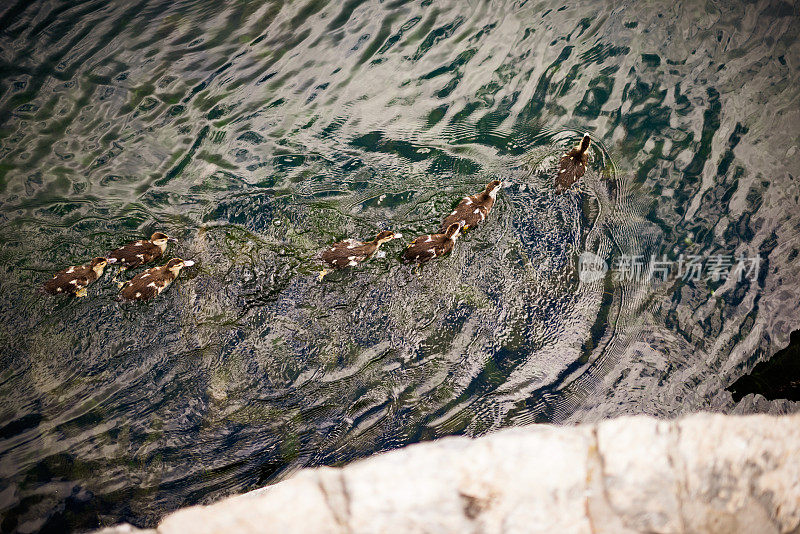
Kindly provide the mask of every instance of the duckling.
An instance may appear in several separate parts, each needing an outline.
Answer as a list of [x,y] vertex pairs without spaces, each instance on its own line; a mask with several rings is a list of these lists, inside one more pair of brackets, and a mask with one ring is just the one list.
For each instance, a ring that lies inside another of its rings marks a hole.
[[178,275],[182,268],[192,266],[195,262],[191,260],[183,260],[179,258],[173,258],[166,265],[151,268],[144,272],[139,274],[124,284],[120,293],[122,299],[133,300],[148,300],[158,295],[173,282]]
[[61,271],[54,275],[52,279],[43,284],[42,289],[51,294],[71,293],[79,297],[87,296],[86,287],[101,276],[107,264],[106,258],[96,257],[86,264],[78,266],[72,266]]
[[178,240],[168,236],[161,232],[154,232],[149,240],[141,240],[129,243],[109,253],[107,256],[109,264],[119,264],[123,270],[130,268],[134,268],[153,261],[162,256],[166,249],[169,240],[175,242]]
[[[330,266],[333,269],[342,269],[349,266],[354,266],[375,254],[383,243],[402,237],[402,234],[389,231],[383,231],[378,234],[374,240],[365,243],[352,239],[348,239],[334,244],[320,253],[320,259]],[[325,267],[319,275],[318,280],[322,280],[327,273],[332,272]]]
[[461,231],[461,225],[457,222],[451,224],[444,233],[420,236],[414,240],[403,253],[403,260],[421,263],[426,262],[438,256],[443,256],[451,251]]
[[559,163],[558,173],[555,180],[556,184],[555,192],[560,195],[568,189],[584,175],[588,158],[587,150],[590,143],[590,137],[585,134],[580,144],[571,150],[563,155]]
[[456,207],[444,220],[440,228],[440,232],[444,233],[453,223],[458,223],[462,226],[462,230],[466,230],[475,225],[481,222],[487,218],[502,184],[497,179],[488,184],[483,191],[475,195],[464,198]]

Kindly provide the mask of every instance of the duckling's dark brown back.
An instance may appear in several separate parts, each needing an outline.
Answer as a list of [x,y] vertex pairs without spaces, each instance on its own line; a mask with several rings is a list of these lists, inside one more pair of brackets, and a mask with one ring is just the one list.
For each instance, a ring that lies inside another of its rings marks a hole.
[[137,267],[143,264],[151,262],[162,256],[162,250],[158,246],[149,241],[143,240],[139,240],[125,245],[109,253],[108,258],[114,260],[114,264],[122,267],[131,268]]
[[455,241],[460,231],[460,225],[457,223],[453,223],[447,229],[445,233],[424,235],[417,238],[403,253],[403,260],[422,263],[430,260],[434,258],[448,254],[452,250]]
[[104,262],[104,258],[96,258],[90,263],[78,266],[72,266],[57,273],[49,280],[42,285],[42,289],[51,294],[75,293],[78,290],[87,286],[99,278],[99,274],[92,268],[100,260]]
[[477,194],[463,199],[449,215],[445,218],[440,226],[440,232],[444,233],[451,224],[460,224],[465,230],[485,221],[495,202],[495,196],[490,193],[488,189],[496,184],[499,186],[500,181],[494,181],[489,184],[485,190]]
[[556,193],[560,194],[567,190],[585,174],[588,157],[587,152],[590,142],[589,136],[585,135],[582,140],[580,145],[574,148],[562,156],[559,163],[557,175],[555,180],[556,188],[555,186]]
[[123,298],[130,300],[149,300],[156,296],[175,279],[175,274],[164,266],[152,268],[138,275],[126,283],[123,287],[120,293]]
[[86,265],[70,267],[59,272],[43,284],[42,289],[51,294],[70,293],[74,293],[79,284],[82,285],[85,278],[93,271]]
[[352,241],[343,241],[333,245],[321,253],[320,258],[325,262],[337,269],[355,265],[366,258],[374,252],[377,247],[374,242],[363,243]]

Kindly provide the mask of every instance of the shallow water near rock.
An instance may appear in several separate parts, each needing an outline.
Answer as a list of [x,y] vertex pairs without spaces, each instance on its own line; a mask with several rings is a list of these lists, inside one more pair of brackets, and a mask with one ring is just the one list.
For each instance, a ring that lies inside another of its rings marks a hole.
[[[178,506],[206,503],[283,479],[302,466],[339,465],[368,455],[447,435],[479,436],[499,428],[538,422],[574,423],[639,412],[666,417],[702,410],[732,412],[796,410],[796,403],[733,399],[725,387],[788,344],[800,303],[800,152],[798,8],[785,2],[568,6],[557,2],[208,2],[20,2],[0,11],[0,343],[0,526],[3,532],[80,531],[123,521],[147,527]],[[110,270],[83,299],[53,298],[34,292],[52,273],[159,230],[179,239],[166,253],[195,261],[166,292],[149,304],[119,304]],[[487,222],[460,238],[452,255],[417,269],[400,262],[401,249],[417,235],[432,232],[461,196],[477,192],[494,178],[505,185]],[[625,255],[676,260],[682,256],[760,258],[750,277],[651,280],[617,275],[613,266]],[[384,228],[405,234],[382,247],[386,255],[318,282],[317,251],[342,238],[370,239]],[[553,192],[555,164],[587,132],[592,138],[589,170],[578,185],[562,196]],[[595,279],[583,277],[577,261],[587,251],[613,268]]]

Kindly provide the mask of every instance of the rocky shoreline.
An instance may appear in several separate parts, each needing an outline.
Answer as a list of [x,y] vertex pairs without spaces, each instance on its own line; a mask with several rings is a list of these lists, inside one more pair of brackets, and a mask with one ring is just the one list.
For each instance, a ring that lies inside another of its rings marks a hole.
[[419,444],[375,456],[341,468],[310,468],[274,485],[210,505],[185,508],[166,516],[155,529],[142,531],[125,524],[105,530],[101,533],[144,532],[163,534],[192,533],[395,533],[543,532],[610,533],[656,532],[663,533],[787,533],[800,531],[800,414],[786,416],[696,414],[672,422],[638,415],[571,427],[544,425],[507,429],[479,438],[453,437]]

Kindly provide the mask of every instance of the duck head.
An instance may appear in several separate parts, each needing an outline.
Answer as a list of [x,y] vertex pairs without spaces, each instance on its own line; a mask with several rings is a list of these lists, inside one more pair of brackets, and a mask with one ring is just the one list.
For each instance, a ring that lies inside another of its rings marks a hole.
[[461,223],[452,223],[447,229],[445,233],[446,237],[454,242],[455,242],[459,235],[461,230]]
[[161,248],[162,252],[166,249],[168,241],[177,242],[177,239],[171,237],[161,232],[156,232],[151,235],[150,242]]
[[499,192],[502,185],[502,182],[498,180],[495,180],[486,185],[485,193],[492,198],[495,199],[498,192]]
[[178,258],[173,258],[165,265],[166,269],[174,273],[175,276],[177,276],[182,268],[191,266],[195,264],[195,262],[191,260],[185,260]]
[[590,138],[588,134],[585,134],[581,142],[580,147],[579,149],[581,153],[585,153],[587,150],[590,144]]
[[380,232],[376,237],[374,241],[379,245],[385,243],[394,239],[402,237],[402,234],[392,232],[392,231],[385,230]]
[[91,269],[96,273],[98,277],[102,276],[104,269],[108,263],[107,259],[103,257],[96,257],[91,260],[90,265]]

